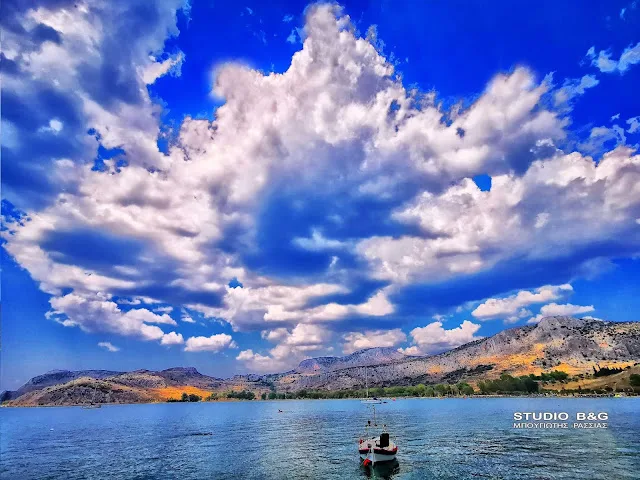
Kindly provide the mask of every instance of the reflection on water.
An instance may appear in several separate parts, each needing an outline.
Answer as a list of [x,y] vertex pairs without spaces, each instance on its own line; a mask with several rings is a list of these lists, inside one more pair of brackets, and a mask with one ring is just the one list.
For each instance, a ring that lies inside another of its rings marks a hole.
[[[390,478],[394,480],[491,478],[510,479],[637,479],[640,468],[640,398],[600,399],[486,399],[477,398],[464,400],[401,399],[378,407],[379,419],[387,424],[393,441],[399,445],[397,461],[389,465],[379,464],[367,471],[361,466],[357,441],[370,412],[356,400],[268,401],[107,406],[100,409],[62,408],[0,409],[0,478],[75,480],[86,479],[256,479],[264,480]],[[610,427],[606,430],[521,430],[513,428],[513,412],[564,412],[608,412]]]
[[373,466],[366,467],[361,464],[362,469],[364,474],[367,478],[384,479],[391,479],[394,475],[400,471],[400,465],[397,459],[388,462],[378,463]]

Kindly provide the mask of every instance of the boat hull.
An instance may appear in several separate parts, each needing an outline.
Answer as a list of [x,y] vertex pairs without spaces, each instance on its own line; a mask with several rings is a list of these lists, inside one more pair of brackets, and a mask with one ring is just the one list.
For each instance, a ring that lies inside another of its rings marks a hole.
[[397,445],[391,442],[383,447],[380,446],[380,437],[367,440],[361,440],[358,450],[360,456],[365,462],[367,461],[373,464],[395,460],[398,449]]
[[379,463],[392,461],[396,459],[396,453],[381,453],[370,452],[366,453],[360,453],[360,457],[363,461],[367,459],[374,464]]

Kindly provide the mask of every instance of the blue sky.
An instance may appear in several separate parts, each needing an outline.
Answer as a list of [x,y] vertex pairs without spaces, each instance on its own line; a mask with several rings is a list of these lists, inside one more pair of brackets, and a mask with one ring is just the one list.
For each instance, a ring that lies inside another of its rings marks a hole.
[[307,356],[346,353],[370,346],[393,346],[409,354],[429,354],[554,314],[587,315],[614,321],[638,320],[640,272],[640,158],[636,153],[640,131],[640,35],[640,5],[636,2],[468,2],[463,5],[450,2],[345,2],[341,4],[192,2],[189,6],[178,1],[131,2],[114,8],[102,1],[70,2],[63,1],[3,2],[2,183],[2,388],[15,388],[32,376],[56,368],[156,369],[188,364],[216,376],[286,370]]

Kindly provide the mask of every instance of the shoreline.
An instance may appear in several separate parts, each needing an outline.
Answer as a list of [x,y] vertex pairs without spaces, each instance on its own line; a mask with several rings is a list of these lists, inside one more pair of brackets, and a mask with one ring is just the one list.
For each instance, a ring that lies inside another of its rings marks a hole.
[[[398,397],[394,400],[387,398],[385,403],[391,403],[397,401],[411,399],[434,400],[443,400],[462,399],[466,400],[477,399],[497,399],[512,398],[516,399],[565,398],[579,399],[590,398],[609,398],[613,399],[628,398],[639,398],[640,394],[597,394],[561,395],[547,395],[543,394],[533,395],[483,395],[479,394],[468,396],[449,396],[431,397],[409,396]],[[103,403],[99,405],[103,407],[127,405],[150,405],[173,404],[208,404],[227,403],[250,402],[260,403],[267,402],[279,402],[302,401],[314,402],[321,401],[362,401],[362,398],[320,398],[316,399],[308,398],[297,398],[295,399],[268,399],[264,400],[258,399],[251,400],[235,399],[226,399],[211,401],[187,402],[170,402],[166,401],[150,402],[110,403]],[[11,409],[16,408],[83,408],[89,406],[85,404],[53,405],[8,405],[2,404],[0,408],[6,408]]]

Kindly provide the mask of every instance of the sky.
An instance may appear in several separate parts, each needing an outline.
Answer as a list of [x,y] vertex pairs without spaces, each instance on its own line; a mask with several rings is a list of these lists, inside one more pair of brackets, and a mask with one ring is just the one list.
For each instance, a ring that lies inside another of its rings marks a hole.
[[373,346],[392,347],[411,355],[433,354],[513,327],[534,324],[546,315],[588,316],[613,321],[637,321],[640,308],[640,95],[640,5],[638,1],[350,2],[335,4],[145,0],[126,2],[48,0],[8,1],[2,3],[2,337],[0,389],[15,389],[33,376],[54,369],[158,369],[188,365],[214,376],[285,371],[311,356],[346,354]]

